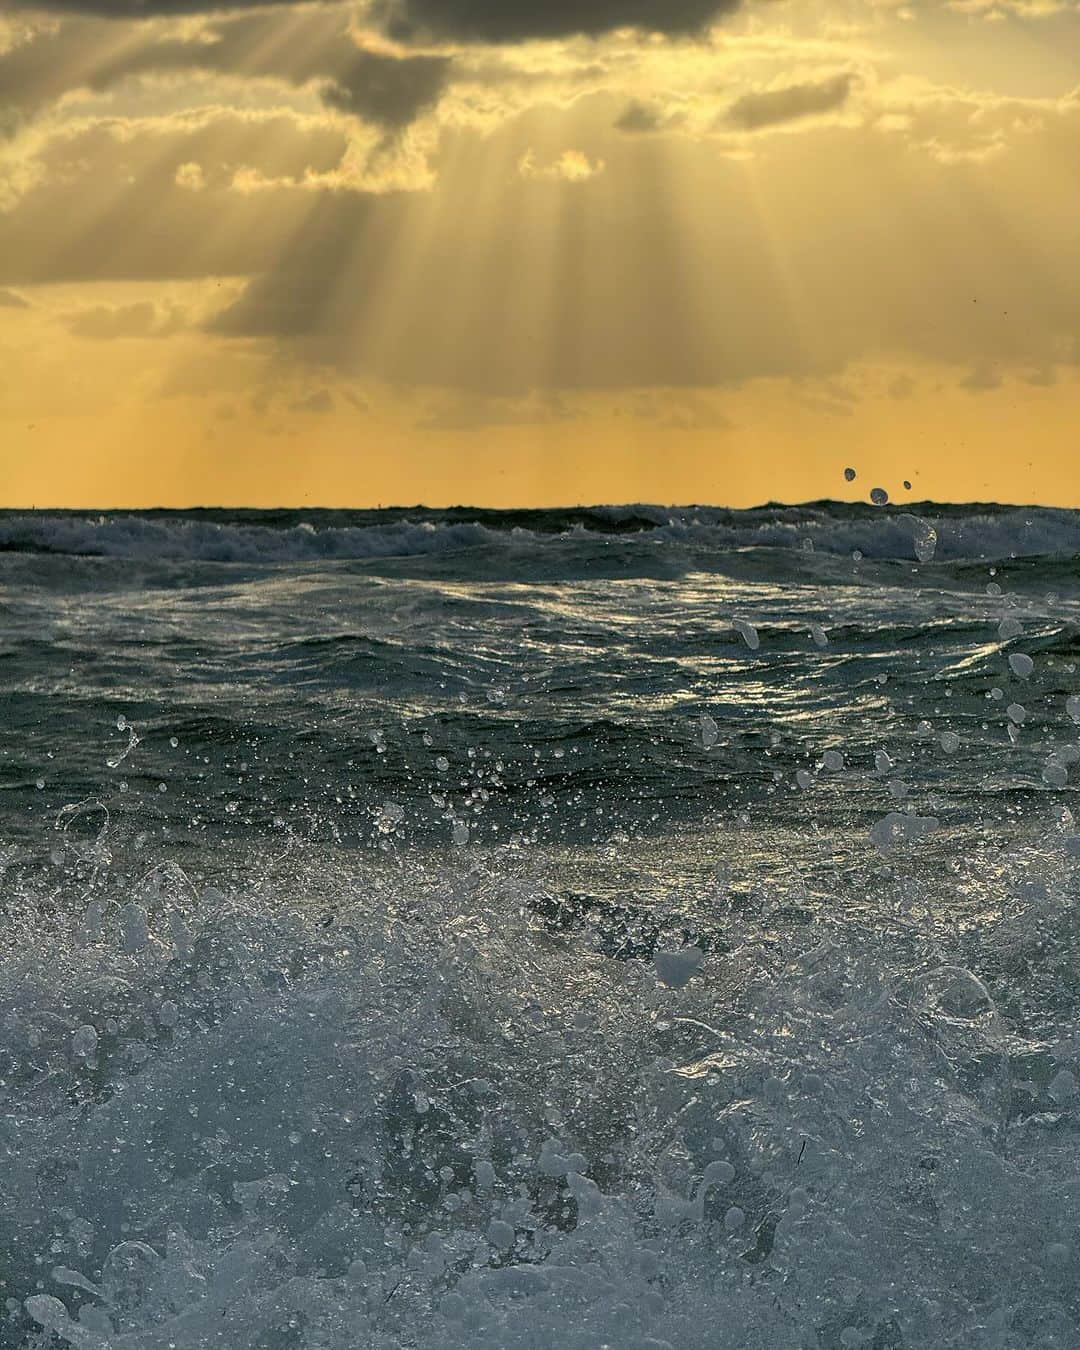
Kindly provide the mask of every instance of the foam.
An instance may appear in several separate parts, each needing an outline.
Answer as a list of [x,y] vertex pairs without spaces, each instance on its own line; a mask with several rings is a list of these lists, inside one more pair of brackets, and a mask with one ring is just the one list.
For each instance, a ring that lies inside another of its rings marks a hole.
[[[1067,1345],[1075,1331],[1076,1248],[1067,1178],[1075,1172],[1076,1055],[1012,1054],[987,983],[930,950],[911,888],[930,895],[941,866],[894,877],[895,860],[873,878],[877,909],[865,918],[861,879],[808,925],[784,931],[782,954],[762,938],[764,914],[720,907],[727,955],[663,989],[646,961],[613,961],[529,927],[521,878],[405,867],[382,879],[315,863],[309,873],[223,892],[155,868],[144,883],[113,876],[95,930],[27,917],[3,966],[3,1042],[12,1048],[0,1134],[0,1231],[10,1303],[0,1345],[30,1345],[34,1326],[85,1350],[319,1350],[596,1349],[763,1350],[767,1347]],[[1052,870],[982,936],[1015,959],[1071,957],[1075,917],[1066,878]],[[146,897],[147,940],[132,951],[120,903]],[[319,920],[331,896],[338,921],[328,930]]]

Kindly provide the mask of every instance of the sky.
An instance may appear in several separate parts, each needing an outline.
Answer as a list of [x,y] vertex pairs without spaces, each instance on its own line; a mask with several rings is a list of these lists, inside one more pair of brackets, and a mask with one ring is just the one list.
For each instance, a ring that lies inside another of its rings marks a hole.
[[731,504],[864,497],[872,484],[917,500],[992,500],[1080,506],[1080,0],[358,0],[355,4],[178,0],[0,0],[0,506],[77,507],[453,504],[533,506],[636,501]]

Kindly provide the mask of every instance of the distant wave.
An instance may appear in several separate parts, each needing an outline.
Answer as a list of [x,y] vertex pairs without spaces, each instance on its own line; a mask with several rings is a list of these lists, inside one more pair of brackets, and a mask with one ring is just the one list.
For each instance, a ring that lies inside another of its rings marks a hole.
[[323,512],[227,512],[120,514],[33,513],[0,515],[0,550],[119,558],[227,562],[258,564],[433,555],[480,549],[538,551],[605,545],[617,537],[641,545],[683,547],[698,552],[767,547],[842,555],[860,552],[865,558],[953,562],[1080,555],[1080,512],[1048,508],[924,507],[920,514],[823,503],[812,507],[772,507],[741,511],[718,508],[602,507],[563,511],[499,511]]

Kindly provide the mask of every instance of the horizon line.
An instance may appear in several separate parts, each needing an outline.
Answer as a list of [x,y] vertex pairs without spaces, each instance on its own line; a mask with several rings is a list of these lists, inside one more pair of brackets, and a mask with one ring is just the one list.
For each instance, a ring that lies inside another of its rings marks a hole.
[[431,505],[423,502],[381,503],[374,505],[326,505],[282,503],[260,506],[231,503],[190,503],[182,505],[156,505],[122,506],[0,505],[0,514],[51,513],[76,514],[134,514],[244,511],[265,514],[306,511],[323,513],[342,512],[481,512],[487,514],[513,513],[528,514],[644,508],[676,511],[717,510],[748,512],[770,509],[800,509],[831,506],[860,507],[872,513],[889,514],[916,507],[985,508],[1080,511],[1080,506],[1067,506],[1048,502],[1026,501],[1015,502],[996,499],[891,499],[880,505],[865,498],[856,499],[821,497],[789,502],[771,499],[746,506],[735,506],[722,502],[596,501],[550,505],[484,505],[462,502],[445,505]]

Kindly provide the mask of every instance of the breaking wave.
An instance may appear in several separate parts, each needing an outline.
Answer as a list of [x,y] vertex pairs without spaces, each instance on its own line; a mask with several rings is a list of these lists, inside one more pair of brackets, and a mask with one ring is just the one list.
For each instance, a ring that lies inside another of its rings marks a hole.
[[0,1241],[10,1301],[0,1345],[32,1346],[35,1327],[85,1350],[335,1350],[497,1346],[501,1349],[772,1350],[776,1347],[1067,1347],[1076,1325],[1075,1059],[1009,1040],[992,986],[1038,968],[1047,991],[1077,957],[1075,862],[1059,840],[1040,870],[1011,900],[961,933],[937,932],[924,913],[935,873],[907,845],[824,900],[809,870],[718,872],[692,896],[673,894],[645,914],[628,899],[615,916],[629,942],[612,955],[582,912],[508,857],[361,874],[334,858],[268,866],[227,890],[192,880],[173,862],[125,873],[106,833],[59,858],[62,906],[43,938],[39,913],[11,926],[3,969],[4,1099]]
[[607,507],[576,511],[496,512],[314,512],[243,513],[242,520],[217,511],[184,516],[164,514],[36,514],[0,516],[0,549],[135,559],[232,562],[261,564],[450,554],[468,550],[528,552],[588,546],[618,539],[641,547],[666,545],[706,553],[758,548],[818,551],[833,555],[858,553],[865,558],[955,562],[1030,557],[1064,558],[1080,555],[1080,515],[1062,510],[1027,508],[932,508],[925,514],[822,503],[815,507],[763,508],[741,512],[714,508]]

